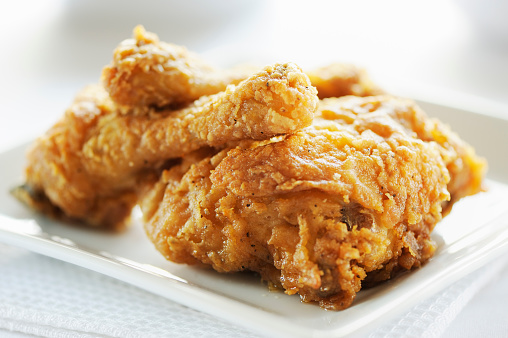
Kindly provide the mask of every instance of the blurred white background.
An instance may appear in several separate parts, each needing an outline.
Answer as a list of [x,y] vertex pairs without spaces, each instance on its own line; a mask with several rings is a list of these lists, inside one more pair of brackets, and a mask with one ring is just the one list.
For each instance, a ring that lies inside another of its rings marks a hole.
[[247,0],[133,1],[109,0],[74,1],[58,0],[34,1],[1,1],[0,10],[0,23],[3,34],[0,58],[0,151],[9,148],[42,132],[60,116],[77,91],[88,83],[99,81],[102,67],[110,61],[113,49],[122,40],[129,37],[135,25],[142,24],[149,30],[157,33],[162,40],[183,45],[203,55],[219,67],[245,62],[266,63],[274,61],[293,61],[306,68],[338,61],[353,62],[368,69],[377,82],[404,95],[417,96],[422,92],[443,94],[449,91],[471,95],[494,101],[508,103],[508,25],[504,17],[508,10],[508,2],[503,0],[439,0],[417,1],[392,0],[378,1],[291,1]]
[[[496,110],[508,118],[508,60],[508,0],[431,0],[423,1],[389,0],[326,1],[238,0],[146,0],[142,1],[102,0],[76,1],[64,0],[0,1],[0,29],[2,33],[0,55],[0,151],[4,151],[41,134],[61,116],[77,91],[88,84],[99,81],[102,67],[110,62],[113,50],[121,40],[130,37],[134,25],[141,24],[165,41],[183,45],[207,58],[214,64],[225,67],[239,63],[253,62],[257,64],[278,61],[293,61],[307,69],[337,61],[352,62],[364,67],[369,71],[376,82],[396,93],[416,98],[439,99],[450,97],[448,101],[467,109],[469,101],[479,103],[470,108],[481,113],[484,107],[502,107]],[[506,270],[503,283],[498,283],[487,296],[477,297],[463,313],[455,331],[471,329],[477,317],[476,306],[485,308],[499,295],[506,294]]]

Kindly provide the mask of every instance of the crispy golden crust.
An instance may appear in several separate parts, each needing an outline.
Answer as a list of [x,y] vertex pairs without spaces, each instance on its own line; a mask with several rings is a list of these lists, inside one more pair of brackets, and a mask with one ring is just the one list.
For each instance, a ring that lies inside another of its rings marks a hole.
[[413,101],[393,98],[386,96],[371,100],[351,96],[340,98],[330,98],[321,101],[316,119],[331,119],[343,124],[358,124],[358,119],[363,119],[362,115],[366,110],[379,109],[386,109],[388,114],[394,119],[400,122],[401,126],[406,129],[408,133],[414,133],[416,137],[426,142],[434,142],[439,145],[438,149],[447,167],[451,178],[447,188],[451,196],[451,200],[443,203],[443,214],[446,215],[450,211],[453,204],[461,198],[480,192],[487,167],[485,159],[478,157],[473,148],[464,141],[446,125],[439,120],[426,118],[424,113]]
[[[119,104],[138,107],[151,106],[159,107],[190,103],[202,96],[214,94],[224,90],[228,84],[237,84],[249,76],[253,71],[252,67],[239,67],[228,70],[219,70],[208,64],[197,55],[180,46],[160,41],[156,34],[148,32],[141,26],[137,26],[134,30],[133,38],[125,40],[115,49],[112,62],[103,69],[102,77],[103,83],[113,100]],[[351,64],[341,63],[336,63],[306,72],[312,83],[318,90],[319,98],[336,97],[349,95],[367,96],[381,94],[382,90],[373,83],[365,71]]]
[[242,72],[216,70],[182,47],[160,42],[157,36],[138,26],[134,31],[134,39],[124,41],[115,51],[112,63],[103,70],[103,86],[91,86],[79,94],[63,118],[35,143],[29,152],[25,184],[13,192],[18,198],[39,211],[101,227],[122,229],[135,203],[140,203],[146,222],[146,232],[157,248],[166,258],[179,263],[208,265],[220,272],[249,270],[258,272],[271,286],[299,296],[306,302],[318,302],[322,308],[337,310],[349,307],[360,289],[390,278],[399,271],[419,267],[433,255],[436,246],[429,236],[435,225],[457,200],[480,190],[486,164],[474,154],[474,150],[439,121],[431,120],[411,101],[380,94],[381,90],[372,83],[364,71],[352,65],[334,64],[305,74],[292,63],[268,66],[252,75]]
[[189,103],[205,95],[211,95],[222,91],[230,84],[237,84],[249,76],[253,70],[239,68],[231,71],[223,71],[215,69],[193,53],[181,46],[159,41],[157,35],[145,31],[142,26],[137,26],[134,30],[134,38],[125,40],[115,49],[112,62],[103,69],[102,79],[105,87],[114,101],[122,105],[137,106],[151,106],[162,107],[167,105],[184,104]]
[[[139,189],[143,189],[147,177],[152,177],[169,159],[179,157],[203,147],[217,147],[229,142],[246,139],[265,139],[280,134],[292,133],[310,124],[318,102],[315,89],[311,87],[307,77],[293,63],[267,67],[236,86],[229,86],[224,92],[204,98],[181,110],[149,111],[143,114],[124,113],[123,108],[116,105],[100,86],[92,86],[79,96],[60,121],[35,143],[28,156],[28,166],[26,172],[27,189],[35,196],[45,196],[67,216],[81,220],[92,225],[114,227],[122,227],[136,201]],[[22,198],[33,206],[40,205]]]
[[105,182],[99,177],[95,177],[89,173],[86,167],[86,160],[82,152],[83,145],[105,120],[116,114],[116,107],[104,90],[98,86],[89,86],[77,95],[74,102],[67,110],[63,118],[59,121],[43,136],[36,140],[27,153],[28,162],[25,173],[26,182],[22,191],[18,189],[17,194],[24,202],[42,212],[53,214],[62,214],[63,218],[78,219],[92,225],[98,225],[108,228],[117,228],[128,218],[137,198],[136,194],[132,187],[137,182]]
[[[432,126],[434,122],[430,120],[410,101],[382,96],[366,98],[346,98],[322,103],[317,118],[312,126],[290,136],[268,142],[251,142],[196,161],[194,165],[177,166],[165,172],[154,193],[144,204],[147,233],[164,256],[173,261],[190,264],[205,263],[222,272],[249,270],[258,271],[266,281],[290,294],[299,293],[303,301],[316,302],[326,309],[343,309],[350,305],[363,283],[372,284],[391,277],[396,271],[418,267],[432,256],[436,247],[429,234],[441,217],[441,205],[450,198],[447,188],[450,179],[442,146],[435,142],[418,138],[413,126]],[[480,176],[484,173],[475,171],[474,176]]]
[[317,88],[319,98],[322,99],[332,97],[340,97],[349,95],[362,96],[370,96],[383,94],[382,90],[372,82],[366,71],[354,65],[345,63],[335,63],[306,72],[310,79],[312,84]]
[[100,125],[84,144],[82,149],[84,156],[88,158],[87,167],[90,171],[107,175],[115,175],[119,172],[130,171],[143,165],[150,165],[158,161],[181,156],[205,146],[217,147],[229,142],[247,139],[266,139],[276,135],[292,133],[311,124],[318,102],[315,90],[310,84],[307,77],[293,64],[277,64],[268,67],[248,78],[237,86],[230,86],[223,92],[200,99],[184,109],[173,111],[159,111],[146,115],[128,114],[116,115],[102,121]]

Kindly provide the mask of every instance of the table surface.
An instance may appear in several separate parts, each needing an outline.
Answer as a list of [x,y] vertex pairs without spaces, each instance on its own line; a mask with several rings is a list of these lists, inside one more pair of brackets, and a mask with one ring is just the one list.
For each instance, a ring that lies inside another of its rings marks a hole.
[[[142,24],[149,30],[158,33],[162,40],[187,46],[191,50],[201,53],[219,66],[248,62],[293,61],[305,68],[328,64],[335,61],[352,62],[365,67],[377,82],[405,93],[415,93],[422,88],[429,93],[460,93],[508,106],[508,27],[499,17],[505,5],[502,1],[485,1],[482,8],[474,8],[474,0],[412,2],[402,1],[359,1],[352,4],[345,1],[236,1],[145,1],[142,6],[117,0],[105,2],[97,0],[82,2],[52,0],[44,2],[29,1],[5,2],[0,3],[0,24],[4,33],[0,63],[0,151],[7,150],[40,134],[60,116],[76,92],[87,84],[99,82],[101,68],[110,61],[113,48],[123,39],[129,37],[135,24]],[[508,261],[499,261],[497,271],[470,297],[439,334],[447,337],[508,336]],[[3,245],[0,249],[18,260],[17,272],[30,268],[38,258]],[[251,334],[219,321],[209,320],[217,335],[242,332],[245,336]],[[0,336],[16,337],[24,335],[3,328]],[[68,268],[52,263],[55,270]],[[8,270],[0,264],[0,275]]]

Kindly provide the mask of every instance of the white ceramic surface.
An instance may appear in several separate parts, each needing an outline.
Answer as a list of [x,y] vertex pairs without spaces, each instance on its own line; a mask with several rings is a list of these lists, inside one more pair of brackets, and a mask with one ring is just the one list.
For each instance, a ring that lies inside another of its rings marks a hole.
[[24,163],[24,145],[0,155],[0,241],[69,262],[113,277],[194,308],[234,322],[259,332],[282,336],[322,337],[347,335],[380,321],[385,315],[406,310],[424,298],[439,291],[469,273],[508,251],[508,186],[504,182],[508,182],[508,159],[499,153],[507,154],[508,136],[504,134],[508,121],[427,102],[420,102],[429,114],[451,123],[456,130],[477,148],[479,153],[489,159],[491,178],[488,182],[488,191],[460,201],[451,213],[436,228],[433,236],[440,246],[434,258],[421,269],[408,273],[375,288],[360,292],[353,306],[341,312],[324,311],[314,305],[300,303],[299,297],[269,292],[256,275],[246,273],[227,275],[168,262],[160,256],[146,238],[139,222],[134,221],[131,228],[123,234],[109,234],[66,225],[37,216],[22,206],[8,194],[8,190],[20,182]]

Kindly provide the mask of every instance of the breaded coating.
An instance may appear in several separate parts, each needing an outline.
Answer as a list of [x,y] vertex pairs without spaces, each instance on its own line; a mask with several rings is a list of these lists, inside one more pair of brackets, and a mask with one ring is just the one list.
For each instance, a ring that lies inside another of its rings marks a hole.
[[[184,47],[160,41],[156,34],[148,32],[141,26],[137,26],[133,33],[133,38],[124,40],[115,50],[111,64],[104,68],[102,74],[103,84],[115,102],[122,105],[143,107],[145,106],[160,107],[190,103],[202,96],[214,94],[224,90],[228,84],[237,84],[253,73],[253,67],[238,67],[226,70],[217,69],[208,64],[196,54],[189,51]],[[371,81],[366,71],[352,64],[340,63],[335,63],[330,65],[305,72],[311,80],[312,85],[318,89],[319,98],[336,97],[349,95],[366,96],[381,94],[382,90]]]
[[62,119],[34,144],[28,155],[25,187],[16,195],[34,207],[43,210],[48,210],[48,202],[59,209],[65,216],[96,226],[122,228],[138,198],[139,193],[152,178],[170,159],[177,158],[202,147],[219,147],[231,142],[246,139],[267,139],[275,135],[292,133],[311,124],[318,102],[315,88],[311,87],[307,76],[294,64],[277,64],[265,68],[242,82],[237,86],[231,85],[223,92],[203,98],[180,110],[151,110],[144,114],[126,113],[123,107],[116,105],[101,86],[90,86],[79,96]]
[[378,102],[350,96],[342,98],[330,98],[321,101],[316,118],[332,119],[338,122],[347,124],[360,118],[366,109],[370,110],[377,106],[390,106],[387,112],[391,117],[400,122],[403,127],[407,129],[408,133],[414,133],[416,137],[426,142],[436,142],[439,146],[439,150],[449,172],[451,179],[447,187],[452,199],[443,204],[443,215],[448,214],[454,202],[462,198],[482,191],[482,184],[487,168],[485,159],[478,157],[473,148],[463,140],[446,125],[437,119],[430,119],[425,117],[425,113],[411,100],[397,99],[387,96],[382,97]]
[[126,227],[134,205],[139,204],[143,213],[147,235],[164,257],[173,262],[209,266],[220,272],[255,271],[272,288],[299,295],[303,301],[317,303],[324,309],[339,310],[349,307],[362,287],[368,287],[393,277],[397,273],[419,267],[431,258],[436,248],[430,232],[459,198],[480,192],[487,165],[470,146],[438,120],[430,119],[413,101],[386,95],[370,79],[365,71],[353,65],[337,63],[305,73],[293,63],[275,64],[255,71],[251,68],[220,70],[214,68],[183,47],[163,42],[156,35],[136,26],[133,39],[124,40],[115,50],[112,63],[102,70],[102,84],[89,86],[79,94],[60,120],[28,150],[25,184],[12,191],[17,198],[40,212],[92,226],[120,230]]
[[[107,181],[105,186],[101,177],[94,178],[86,168],[86,159],[82,152],[83,146],[103,121],[116,115],[117,108],[102,87],[93,85],[87,87],[78,94],[71,105],[66,111],[64,116],[49,130],[32,144],[27,154],[27,166],[25,170],[25,184],[14,190],[14,195],[19,199],[40,212],[65,219],[80,219],[92,225],[99,225],[109,228],[115,228],[121,222],[129,217],[132,207],[138,198],[131,187],[136,184],[135,180],[121,184],[114,182],[118,186],[113,189],[113,184]],[[114,151],[122,152],[120,148]],[[151,175],[147,172],[147,178]]]
[[215,94],[225,89],[228,84],[237,84],[251,75],[252,69],[244,69],[218,70],[207,63],[197,55],[189,51],[184,47],[160,41],[156,34],[148,32],[140,25],[134,29],[133,38],[125,40],[115,49],[112,63],[104,68],[102,76],[104,86],[110,94],[113,100],[119,104],[133,106],[152,106],[159,107],[190,103],[202,96]]
[[[209,265],[219,272],[230,272],[248,270],[257,272],[273,287],[282,289],[289,294],[299,294],[304,302],[317,302],[323,308],[337,310],[349,307],[362,286],[371,285],[387,279],[399,271],[419,267],[433,255],[436,247],[429,234],[442,216],[442,204],[451,199],[447,187],[452,184],[447,166],[451,163],[445,145],[419,137],[418,131],[432,134],[449,132],[430,119],[410,101],[385,96],[363,98],[349,97],[322,102],[313,125],[292,135],[261,142],[246,142],[230,150],[226,149],[213,156],[203,155],[166,171],[142,204],[148,235],[160,252],[168,259],[180,263]],[[475,179],[469,181],[469,186],[481,178],[483,171],[477,171],[482,161],[473,156],[472,161],[478,166],[469,168]]]
[[109,172],[115,175],[121,170],[129,171],[140,166],[171,158],[179,157],[205,146],[218,147],[227,143],[247,139],[260,140],[283,134],[290,134],[311,124],[318,104],[316,90],[311,86],[307,78],[296,65],[290,63],[268,66],[236,86],[230,85],[224,92],[201,98],[185,108],[176,111],[166,110],[153,112],[144,117],[136,114],[117,115],[103,122],[97,130],[83,146],[83,154],[92,161],[87,162],[87,167],[94,172]]
[[352,64],[344,63],[335,63],[306,72],[310,79],[312,84],[317,88],[319,98],[322,99],[332,97],[340,97],[349,95],[362,96],[370,96],[383,94],[382,90],[372,82],[366,71]]

